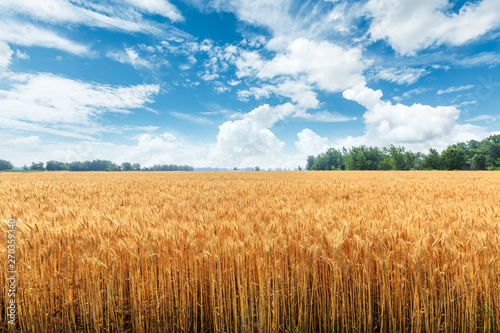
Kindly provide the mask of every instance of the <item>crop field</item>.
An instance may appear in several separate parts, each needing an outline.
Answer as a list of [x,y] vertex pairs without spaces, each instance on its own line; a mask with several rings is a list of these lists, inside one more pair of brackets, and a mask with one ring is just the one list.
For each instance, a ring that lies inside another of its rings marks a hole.
[[[0,173],[0,217],[5,245],[8,219],[16,219],[17,331],[24,332],[499,332],[500,326],[500,172],[264,172],[204,172],[35,173]],[[0,331],[7,331],[7,269],[0,272],[1,308]],[[7,246],[0,247],[1,267],[7,267]]]

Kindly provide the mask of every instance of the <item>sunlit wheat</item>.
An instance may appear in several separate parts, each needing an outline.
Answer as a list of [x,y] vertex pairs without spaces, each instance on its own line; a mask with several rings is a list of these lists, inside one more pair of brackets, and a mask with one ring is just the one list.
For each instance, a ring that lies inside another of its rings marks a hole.
[[[478,172],[266,172],[186,173],[35,173],[0,173],[0,219],[18,218],[18,325],[21,332],[349,332],[499,332],[500,326],[500,173]],[[0,330],[7,328],[5,312],[7,298],[4,292],[0,301],[2,314]],[[2,262],[6,262],[6,249],[4,245],[0,250]],[[0,286],[4,287],[6,276],[2,269]]]

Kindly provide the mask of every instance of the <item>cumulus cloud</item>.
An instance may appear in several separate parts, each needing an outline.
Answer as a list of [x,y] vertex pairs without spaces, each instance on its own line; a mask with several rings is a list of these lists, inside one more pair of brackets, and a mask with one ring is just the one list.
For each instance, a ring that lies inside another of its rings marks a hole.
[[[74,80],[46,73],[30,74],[5,73],[0,76],[8,86],[0,91],[0,127],[15,126],[11,129],[27,131],[41,131],[59,135],[63,134],[80,137],[91,132],[93,126],[97,126],[95,120],[107,112],[127,113],[134,109],[143,107],[144,105],[153,101],[153,97],[159,92],[160,87],[156,85],[111,86]],[[61,127],[66,127],[63,131]]]
[[361,49],[357,48],[346,49],[342,47],[326,41],[318,42],[313,41],[302,38],[298,38],[289,43],[284,53],[280,53],[271,60],[262,63],[254,61],[257,77],[264,78],[272,78],[281,75],[286,75],[297,76],[304,75],[307,81],[315,84],[321,89],[330,92],[337,92],[351,87],[359,82],[364,80],[363,71],[370,62],[363,58]]
[[426,147],[431,144],[442,146],[458,141],[480,138],[484,134],[482,128],[469,125],[460,125],[457,121],[460,116],[460,111],[454,106],[440,106],[434,107],[417,103],[410,106],[399,104],[394,104],[382,100],[382,91],[368,88],[364,82],[355,87],[343,92],[343,97],[361,104],[367,109],[363,117],[365,122],[365,136],[356,138],[348,138],[345,143],[354,145],[367,143],[380,145],[399,144],[409,147]]
[[371,62],[363,58],[361,49],[355,48],[345,48],[326,41],[318,42],[302,38],[291,40],[277,38],[266,44],[267,51],[272,51],[277,54],[269,59],[264,59],[258,51],[240,51],[231,60],[237,69],[236,75],[240,78],[255,79],[258,83],[246,89],[239,89],[238,98],[246,102],[251,96],[258,100],[272,96],[289,98],[300,109],[317,109],[320,105],[316,91],[318,89],[329,92],[339,92],[352,87],[357,83],[364,80],[363,72]]
[[500,2],[496,0],[484,0],[477,3],[467,2],[458,13],[448,13],[451,4],[446,0],[425,0],[421,1],[405,0],[398,1],[388,0],[370,0],[365,6],[365,10],[368,16],[372,18],[369,29],[370,38],[374,41],[385,40],[398,52],[405,55],[412,55],[417,51],[435,45],[447,44],[452,45],[460,45],[477,38],[500,25],[500,16],[496,13],[500,12]]
[[276,107],[272,107],[266,104],[257,108],[246,114],[242,115],[242,119],[232,121],[228,121],[219,126],[219,133],[217,136],[217,141],[209,155],[213,165],[228,167],[233,164],[239,166],[248,165],[269,164],[277,155],[281,154],[285,143],[279,140],[270,128],[277,122],[292,114],[295,108],[292,104],[287,103]]
[[311,130],[307,128],[297,134],[299,140],[295,144],[298,152],[303,156],[316,155],[326,151],[331,145],[328,139],[320,136]]
[[122,160],[136,161],[140,163],[144,166],[151,166],[155,164],[186,164],[198,166],[205,161],[208,149],[205,145],[196,145],[177,137],[173,134],[169,132],[164,132],[163,134],[157,135],[146,133],[138,136],[136,146],[125,146],[117,149],[123,152]]

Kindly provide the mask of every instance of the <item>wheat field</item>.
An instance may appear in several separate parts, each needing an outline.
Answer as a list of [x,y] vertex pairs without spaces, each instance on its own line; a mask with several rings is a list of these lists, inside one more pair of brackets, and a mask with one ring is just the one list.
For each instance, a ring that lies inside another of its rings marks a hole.
[[[90,173],[0,173],[0,218],[6,235],[7,219],[17,218],[17,292],[18,314],[17,331],[24,332],[499,332],[500,325],[500,173],[488,172],[288,172],[148,173],[144,172]],[[8,331],[6,316],[7,297],[4,291],[1,298],[0,331]],[[1,265],[7,261],[6,245],[0,248]],[[6,291],[6,271],[2,269],[0,286]]]

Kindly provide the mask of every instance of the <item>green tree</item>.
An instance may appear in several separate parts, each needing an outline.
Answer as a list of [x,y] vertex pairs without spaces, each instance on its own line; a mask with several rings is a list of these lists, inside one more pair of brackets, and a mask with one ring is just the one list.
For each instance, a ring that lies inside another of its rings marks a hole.
[[425,155],[423,153],[419,152],[415,153],[415,160],[414,169],[421,170],[423,169],[423,159]]
[[460,148],[452,148],[450,147],[443,151],[441,155],[441,162],[443,166],[446,170],[462,170],[465,166],[465,156],[463,152]]
[[4,160],[0,160],[0,170],[9,170],[13,169],[13,165],[10,161]]
[[332,148],[330,148],[326,151],[325,156],[326,164],[324,169],[322,170],[327,170],[344,169],[345,167],[345,162],[344,157],[340,151],[336,149]]
[[404,153],[403,159],[404,163],[404,167],[403,170],[410,170],[415,168],[416,158],[415,154],[413,153],[414,152],[408,151]]
[[429,154],[424,157],[423,162],[423,168],[432,170],[432,169],[436,170],[441,168],[440,154],[439,153],[436,149],[430,148],[429,150]]
[[368,169],[368,165],[367,160],[365,154],[365,150],[361,147],[355,147],[351,148],[345,159],[345,166],[346,170],[366,170]]
[[472,157],[471,162],[471,170],[485,170],[487,166],[487,157],[483,154],[476,154]]
[[500,157],[500,135],[493,135],[481,141],[481,147],[487,156],[489,166],[495,166],[496,162]]
[[49,171],[66,171],[70,170],[70,169],[69,165],[65,164],[66,163],[51,160],[46,163],[46,170]]
[[309,155],[307,159],[306,170],[311,170],[315,162],[315,159],[313,155]]
[[256,171],[260,171],[260,167],[258,166],[257,166],[253,169]]
[[386,156],[379,164],[379,170],[392,170],[393,168],[393,164],[392,159],[390,156]]
[[84,171],[84,164],[81,162],[77,161],[75,162],[71,162],[67,165],[69,165],[69,170],[72,171]]
[[45,170],[44,163],[42,162],[37,162],[39,163],[32,162],[32,165],[30,166],[30,170],[36,170],[38,171]]
[[128,162],[124,162],[123,164],[122,162],[121,169],[124,171],[132,171],[133,169],[132,164]]
[[405,148],[403,147],[397,147],[393,145],[388,146],[390,147],[384,148],[389,155],[391,159],[392,167],[393,170],[408,170],[405,160]]

